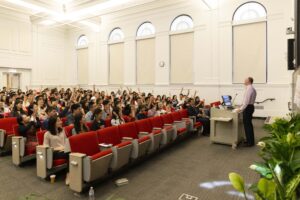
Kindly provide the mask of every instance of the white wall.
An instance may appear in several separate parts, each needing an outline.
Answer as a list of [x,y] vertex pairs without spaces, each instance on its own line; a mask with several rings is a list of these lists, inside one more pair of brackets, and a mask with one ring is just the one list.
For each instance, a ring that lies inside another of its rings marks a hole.
[[[81,34],[86,34],[90,40],[90,77],[89,86],[95,84],[100,88],[105,88],[112,90],[118,87],[108,85],[108,57],[107,42],[108,36],[111,30],[116,27],[120,27],[123,31],[125,35],[125,62],[124,85],[132,87],[139,87],[151,92],[153,89],[156,94],[169,93],[178,94],[182,85],[169,85],[169,79],[170,67],[169,62],[170,58],[169,45],[169,30],[170,24],[175,17],[181,14],[188,14],[193,18],[195,27],[194,28],[194,84],[183,86],[187,89],[197,90],[199,95],[208,102],[219,100],[222,94],[229,94],[233,96],[237,93],[236,103],[241,103],[243,94],[243,85],[232,84],[232,17],[235,10],[238,6],[247,1],[243,0],[219,0],[220,6],[214,10],[209,10],[202,4],[200,0],[177,1],[173,0],[156,2],[150,5],[129,9],[116,13],[102,17],[101,30],[99,34],[88,30],[75,30],[69,32],[69,36],[70,43],[74,45]],[[262,0],[258,1],[266,7],[268,14],[268,72],[267,77],[269,83],[256,85],[258,93],[257,101],[261,101],[267,98],[276,98],[276,101],[263,104],[264,110],[256,110],[256,116],[279,115],[285,115],[288,111],[288,102],[291,101],[291,72],[287,71],[286,60],[287,44],[285,31],[288,26],[293,26],[293,22],[290,17],[293,17],[293,1],[275,0]],[[143,21],[148,21],[152,22],[156,29],[156,53],[155,82],[155,86],[136,86],[136,66],[135,43],[135,36],[137,28]],[[76,55],[73,49],[72,66],[76,69]],[[157,66],[160,61],[165,61],[165,68]]]
[[[117,26],[123,29],[125,36],[125,56],[124,85],[132,87],[139,87],[143,90],[151,92],[152,90],[157,94],[167,93],[178,94],[183,85],[169,85],[170,62],[169,41],[169,30],[172,19],[181,14],[188,14],[194,19],[194,84],[183,86],[187,89],[197,90],[199,96],[209,102],[219,100],[222,94],[229,94],[233,96],[238,93],[236,103],[240,103],[243,95],[243,85],[232,84],[232,29],[231,20],[236,7],[247,1],[243,0],[219,0],[220,6],[214,10],[208,10],[200,0],[161,0],[150,4],[135,7],[110,14],[101,17],[101,27],[100,32],[94,32],[88,29],[49,29],[30,24],[29,18],[24,15],[9,17],[0,13],[0,27],[3,24],[1,20],[5,20],[5,28],[12,28],[14,23],[21,21],[22,32],[26,32],[28,37],[28,27],[31,27],[31,45],[28,43],[16,45],[16,41],[20,41],[21,34],[11,35],[11,43],[7,50],[8,44],[0,39],[0,66],[8,67],[12,66],[15,68],[20,67],[32,69],[30,85],[36,88],[41,85],[48,86],[68,86],[77,84],[77,67],[76,44],[78,37],[82,34],[86,34],[89,39],[89,84],[85,87],[90,87],[94,84],[99,88],[114,89],[119,87],[108,85],[108,50],[107,41],[110,31]],[[288,26],[293,26],[293,21],[289,18],[293,17],[293,0],[257,0],[266,7],[268,14],[268,83],[256,85],[258,93],[257,101],[275,97],[277,101],[264,104],[264,110],[256,110],[256,116],[283,115],[288,112],[287,104],[291,99],[291,72],[287,71],[286,62],[287,43],[285,31]],[[156,29],[156,56],[155,77],[155,85],[151,86],[142,85],[136,86],[136,67],[135,36],[138,26],[145,21],[151,21]],[[0,28],[0,37],[10,35]],[[165,61],[165,67],[159,67],[159,61]]]
[[[42,26],[37,25],[31,21],[29,16],[4,9],[0,9],[0,77],[2,80],[2,73],[7,72],[12,69],[21,74],[21,88],[24,89],[28,86],[35,87],[40,87],[40,85],[55,85],[74,84],[71,70],[73,68],[68,68],[71,58],[67,56],[69,51],[70,46],[65,37],[66,32],[65,28],[50,29]],[[3,83],[1,80],[0,84],[1,88]]]

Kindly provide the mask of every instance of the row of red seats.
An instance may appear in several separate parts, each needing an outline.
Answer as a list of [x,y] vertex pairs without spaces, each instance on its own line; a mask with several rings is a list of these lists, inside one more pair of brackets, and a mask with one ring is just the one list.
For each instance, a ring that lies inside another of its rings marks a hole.
[[156,117],[151,118],[128,123],[113,127],[106,128],[101,130],[72,136],[69,139],[71,153],[70,156],[70,188],[77,192],[81,192],[85,185],[102,178],[115,171],[129,164],[134,163],[150,154],[154,153],[167,146],[176,140],[180,140],[186,136],[191,132],[195,130],[200,130],[201,126],[201,123],[196,123],[188,118],[186,109],[181,111]]

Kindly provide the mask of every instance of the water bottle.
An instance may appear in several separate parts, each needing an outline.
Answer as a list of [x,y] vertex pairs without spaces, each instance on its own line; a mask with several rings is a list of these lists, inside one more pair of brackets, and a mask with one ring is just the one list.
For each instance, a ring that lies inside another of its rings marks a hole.
[[93,187],[90,187],[89,194],[89,200],[95,200],[95,196]]

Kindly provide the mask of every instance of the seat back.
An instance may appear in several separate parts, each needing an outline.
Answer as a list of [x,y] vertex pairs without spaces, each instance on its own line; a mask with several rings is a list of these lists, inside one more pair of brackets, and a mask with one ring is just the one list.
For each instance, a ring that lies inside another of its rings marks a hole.
[[13,127],[13,132],[15,136],[20,136],[19,127],[19,125],[17,124],[15,124],[11,127]]
[[150,118],[150,122],[152,126],[152,127],[163,128],[164,123],[163,122],[161,117],[159,116],[154,117]]
[[81,153],[85,154],[89,156],[93,156],[95,154],[100,152],[98,140],[97,132],[93,131],[94,132],[89,132],[72,136],[69,139],[70,146],[71,150],[71,152],[76,153]]
[[134,139],[138,139],[138,133],[137,128],[135,124],[135,122],[131,122],[129,123],[123,124],[118,126],[119,128],[119,130],[121,137],[130,137]]
[[182,118],[188,118],[189,116],[188,117],[188,113],[187,109],[183,109],[179,111],[180,114]]
[[36,135],[37,136],[37,140],[39,145],[43,145],[44,137],[44,136],[47,131],[45,130],[40,130],[42,131],[38,131]]
[[220,101],[218,101],[210,103],[211,107],[218,107],[222,104],[221,103]]
[[72,125],[68,125],[70,126],[65,126],[64,128],[66,136],[68,137],[72,136],[72,129],[75,127]]
[[17,125],[17,118],[13,117],[9,117],[11,118],[4,118],[0,119],[0,129],[2,129],[6,130],[7,133],[13,133],[13,126],[16,125]]
[[87,126],[90,131],[91,129],[91,127],[93,122],[86,122],[86,126]]
[[106,127],[108,128],[101,129],[97,131],[99,145],[101,143],[103,143],[109,144],[116,145],[120,143],[121,143],[121,137],[119,133],[119,128],[116,126],[112,126],[110,127]]
[[181,121],[182,119],[182,118],[179,112],[172,112],[171,114],[173,121]]
[[105,127],[111,127],[112,126],[111,123],[111,119],[106,119],[105,122]]
[[162,115],[161,117],[163,121],[164,124],[173,124],[174,121],[172,117],[172,116],[171,112],[170,114]]
[[65,117],[61,118],[61,120],[64,128],[65,125],[66,127],[67,122],[67,118]]
[[142,119],[144,120],[139,120],[135,122],[138,132],[146,132],[151,133],[152,131],[152,127],[151,123],[149,119]]

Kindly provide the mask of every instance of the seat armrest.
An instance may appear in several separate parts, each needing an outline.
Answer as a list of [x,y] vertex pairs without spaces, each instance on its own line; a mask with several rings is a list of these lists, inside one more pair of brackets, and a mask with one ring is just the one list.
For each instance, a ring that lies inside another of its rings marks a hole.
[[78,153],[70,153],[69,169],[70,179],[70,189],[71,189],[76,192],[81,192],[83,188],[84,169],[84,165],[83,160],[86,156],[86,154]]
[[4,145],[6,131],[4,129],[0,129],[0,147],[3,147]]
[[147,132],[139,132],[139,135],[149,135],[151,133]]
[[174,123],[182,123],[182,121],[176,121],[178,120],[174,121]]
[[24,157],[25,152],[25,148],[26,138],[25,138],[21,136],[13,136],[12,139],[12,160],[13,164],[17,165],[18,167],[21,163],[21,158]]
[[196,116],[189,116],[189,118],[193,120],[194,124],[196,121]]
[[150,134],[149,132],[139,132],[139,133],[138,137],[141,138]]
[[99,143],[100,150],[103,151],[109,149],[114,145],[111,144],[101,143],[100,145]]
[[48,146],[42,145],[38,145],[36,148],[37,172],[37,176],[42,178],[46,178],[48,174],[47,173],[47,169],[51,169],[53,164],[53,153],[54,149]]
[[164,124],[164,126],[174,126],[171,124]]
[[162,128],[157,127],[153,127],[153,130],[162,130]]
[[122,142],[128,141],[132,141],[134,139],[131,137],[122,137]]

